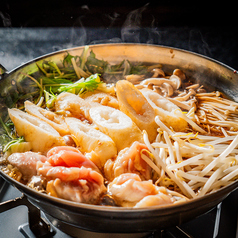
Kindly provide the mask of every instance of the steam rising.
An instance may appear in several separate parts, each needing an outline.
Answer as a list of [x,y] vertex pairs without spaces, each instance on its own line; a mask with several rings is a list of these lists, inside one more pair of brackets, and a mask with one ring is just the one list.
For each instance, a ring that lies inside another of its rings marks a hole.
[[[126,15],[123,15],[115,10],[114,12],[103,14],[103,21],[97,14],[93,14],[88,5],[81,5],[81,14],[76,18],[70,17],[75,20],[71,27],[65,28],[7,28],[12,27],[11,18],[7,13],[0,12],[0,18],[5,28],[1,28],[0,33],[0,63],[4,65],[7,69],[11,69],[39,56],[58,50],[90,44],[113,43],[121,43],[125,42],[132,43],[138,43],[155,44],[174,47],[192,51],[208,56],[214,57],[215,48],[209,45],[214,41],[208,42],[205,34],[198,29],[189,27],[162,27],[158,25],[157,18],[150,14],[150,20],[147,13],[149,6],[149,3],[139,8],[133,10]],[[95,26],[89,27],[86,25],[88,18],[93,15],[95,22]],[[123,23],[119,26],[117,25],[119,21]],[[217,48],[222,48],[219,44]],[[143,25],[146,20],[146,26]],[[145,14],[147,18],[145,20]]]
[[140,32],[141,26],[142,14],[146,9],[148,5],[147,3],[146,5],[129,13],[122,27],[121,32],[121,37],[123,42],[129,42],[140,43]]
[[204,39],[201,32],[198,30],[191,30],[189,33],[189,50],[194,51],[207,56],[211,56],[212,55],[207,42]]
[[4,13],[0,11],[0,19],[2,19],[3,25],[5,27],[11,27],[12,26],[11,21],[11,19],[8,13],[5,13],[4,15]]

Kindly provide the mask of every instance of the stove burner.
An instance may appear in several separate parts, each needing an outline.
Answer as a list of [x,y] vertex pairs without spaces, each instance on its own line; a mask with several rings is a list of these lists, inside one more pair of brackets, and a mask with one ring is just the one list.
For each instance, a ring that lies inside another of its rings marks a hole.
[[[74,234],[73,237],[76,237],[80,238],[84,237],[84,238],[88,237],[93,238],[108,238],[113,236],[113,238],[193,238],[192,236],[188,234],[180,228],[179,227],[175,227],[168,230],[164,230],[151,232],[143,233],[135,233],[127,234],[119,233],[121,234],[115,233],[110,233],[104,234],[106,233],[100,233],[92,232],[80,229],[76,230],[77,234]],[[38,236],[37,236],[32,232],[28,223],[23,223],[25,224],[20,225],[18,229],[23,235],[26,238],[38,238]],[[50,234],[42,237],[41,235],[41,238],[52,238],[50,237],[58,238],[62,237],[61,235],[61,231],[57,230],[53,227],[51,228],[52,232],[52,237]],[[64,238],[68,238],[72,237],[64,233],[62,233]],[[70,229],[72,230],[72,226]]]
[[[92,232],[90,232],[82,230],[75,236],[73,237],[86,237],[95,238],[93,237],[102,238],[112,237],[115,238],[193,238],[193,237],[183,231],[178,227],[177,227],[169,231],[164,230],[160,231],[152,232],[145,235],[141,234],[102,234],[96,233],[92,235]],[[18,229],[22,233],[25,238],[37,238],[31,230],[28,223],[24,224],[20,225]],[[60,237],[59,230],[56,235],[54,235],[55,238]],[[72,237],[65,234],[64,233],[64,238],[70,238]],[[48,238],[48,236],[44,236],[44,238]],[[49,238],[51,237],[50,235]]]
[[[20,197],[0,203],[0,214],[1,213],[16,207],[23,205],[28,208],[28,223],[23,223],[18,227],[18,231],[26,238],[52,238],[50,237],[59,238],[81,237],[100,238],[109,238],[113,236],[113,238],[182,238],[205,237],[211,237],[216,238],[223,237],[224,232],[228,230],[223,230],[226,225],[227,216],[224,215],[223,204],[221,203],[211,211],[187,223],[161,231],[160,230],[151,232],[137,233],[126,234],[122,233],[100,233],[84,230],[61,221],[54,218],[42,212],[28,201],[27,197],[24,195]],[[7,183],[0,177],[0,202],[4,194],[8,193],[8,191],[14,188]],[[229,230],[234,227],[228,226]],[[224,202],[226,206],[227,202]]]
[[58,228],[59,230],[71,235],[71,236],[81,238],[81,237],[100,238],[112,238],[110,237],[117,238],[192,238],[192,236],[178,226],[164,230],[160,230],[147,232],[135,233],[101,233],[89,231],[84,230],[77,227],[75,227],[57,219],[53,218],[50,216],[46,214],[44,214],[46,217],[54,227]]

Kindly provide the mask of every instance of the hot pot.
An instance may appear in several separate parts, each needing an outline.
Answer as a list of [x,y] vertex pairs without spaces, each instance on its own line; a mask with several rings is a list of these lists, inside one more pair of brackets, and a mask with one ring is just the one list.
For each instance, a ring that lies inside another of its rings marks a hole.
[[[116,207],[100,206],[77,203],[49,196],[38,192],[16,181],[0,170],[0,174],[2,178],[22,192],[24,196],[18,199],[17,205],[12,205],[12,200],[0,205],[0,212],[4,210],[3,207],[21,205],[23,200],[29,204],[28,208],[34,209],[33,205],[44,212],[49,220],[58,221],[66,226],[83,229],[91,231],[113,233],[131,233],[152,231],[178,225],[209,211],[223,200],[233,191],[238,187],[238,181],[234,181],[232,184],[217,191],[199,198],[193,199],[185,203],[169,206],[143,208],[137,209]],[[222,92],[231,99],[238,102],[238,76],[235,70],[221,63],[207,57],[190,52],[178,49],[160,46],[137,44],[105,44],[103,45],[91,45],[90,47],[99,59],[103,59],[112,63],[127,59],[134,62],[138,61],[148,63],[159,63],[163,65],[163,69],[167,72],[172,72],[173,69],[178,68],[182,69],[191,80],[204,85],[211,90],[218,90]],[[81,55],[84,47],[78,47],[45,55],[35,59],[9,72],[5,72],[2,66],[2,73],[0,84],[1,106],[1,110],[6,109],[3,98],[11,96],[7,95],[8,90],[17,90],[15,82],[21,78],[24,73],[31,73],[37,71],[38,69],[35,63],[45,60],[51,60],[58,62],[62,60],[67,52],[73,55]],[[70,229],[65,232],[70,234]],[[9,101],[14,99],[8,98]]]

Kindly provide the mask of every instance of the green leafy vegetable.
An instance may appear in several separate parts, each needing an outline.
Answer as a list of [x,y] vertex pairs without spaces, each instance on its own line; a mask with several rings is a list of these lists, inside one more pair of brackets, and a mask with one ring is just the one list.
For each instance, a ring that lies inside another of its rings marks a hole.
[[3,150],[1,151],[5,152],[9,150],[12,146],[18,143],[18,144],[24,142],[25,142],[23,137],[17,137],[16,133],[13,132],[13,125],[12,121],[8,120],[8,122],[4,123],[2,119],[0,117],[0,120],[2,127],[4,131],[1,132],[1,144],[4,144]]
[[127,59],[127,61],[129,65],[130,70],[129,70],[128,74],[132,74],[143,75],[147,75],[149,73],[148,68],[148,66],[140,64],[133,64],[129,61]]
[[24,137],[20,137],[15,139],[14,139],[9,142],[4,146],[3,151],[4,152],[8,151],[13,145],[18,144],[24,142],[25,142],[24,139]]
[[5,134],[8,138],[12,139],[12,140],[17,138],[15,134],[12,129],[13,127],[13,122],[9,119],[5,124],[2,119],[3,118],[0,118],[0,122],[2,126],[3,130],[4,128]]
[[52,79],[45,77],[43,78],[42,79],[42,83],[44,87],[45,91],[50,91],[56,93],[58,90],[62,85],[63,84],[72,84],[72,81],[68,79],[61,78],[57,78],[56,80],[56,78]]
[[81,63],[80,67],[83,71],[84,70],[85,64],[87,60],[87,55],[89,48],[88,46],[85,46],[84,50],[81,56]]
[[87,62],[85,64],[90,72],[95,73],[103,74],[102,73],[104,72],[108,65],[108,62],[106,61],[97,59],[96,56],[93,51],[91,51],[89,57],[88,55]]
[[72,92],[76,94],[82,93],[88,91],[93,91],[97,89],[99,85],[100,84],[102,83],[98,74],[93,74],[95,75],[92,75],[86,79],[83,78],[76,82],[72,84],[68,84],[64,86],[61,86],[58,91],[61,92],[65,91],[70,92]]
[[49,91],[49,92],[45,90],[44,89],[45,97],[46,105],[48,108],[52,108],[53,107],[57,97],[51,90],[51,87]]

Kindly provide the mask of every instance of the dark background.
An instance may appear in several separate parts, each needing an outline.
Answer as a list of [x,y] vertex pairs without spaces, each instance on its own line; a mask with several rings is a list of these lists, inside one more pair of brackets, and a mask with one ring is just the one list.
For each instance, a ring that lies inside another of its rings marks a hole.
[[226,1],[207,1],[203,0],[197,1],[192,1],[159,0],[155,1],[145,0],[134,1],[124,0],[112,0],[114,1],[105,0],[97,1],[93,0],[81,1],[83,0],[51,1],[35,1],[37,0],[10,1],[2,0],[0,8],[1,13],[6,19],[0,22],[0,26],[23,27],[69,27],[77,25],[77,19],[81,20],[84,26],[93,27],[119,27],[123,25],[129,13],[139,8],[146,6],[142,11],[140,22],[141,26],[148,26],[146,27],[154,26],[213,26],[218,27],[222,26],[229,27],[235,26],[237,19],[237,9],[236,2]]
[[0,62],[10,69],[22,63],[41,55],[57,50],[87,44],[110,43],[130,42],[156,44],[175,47],[191,51],[205,55],[220,61],[236,69],[238,68],[238,47],[237,24],[238,20],[237,7],[235,2],[227,1],[171,1],[159,0],[155,1],[105,0],[98,1],[92,0],[82,1],[78,0],[56,1],[35,0],[11,1],[2,0],[0,6]]
[[[175,47],[199,53],[216,59],[236,69],[238,65],[237,28],[237,12],[235,2],[223,1],[169,1],[115,0],[111,1],[105,0],[98,1],[92,0],[82,1],[78,0],[56,1],[34,1],[36,0],[10,1],[2,0],[0,6],[0,62],[11,68],[38,56],[53,51],[85,44],[92,44],[118,42],[130,42],[156,44]],[[69,31],[61,31],[64,27]],[[8,62],[12,61],[12,65]]]

